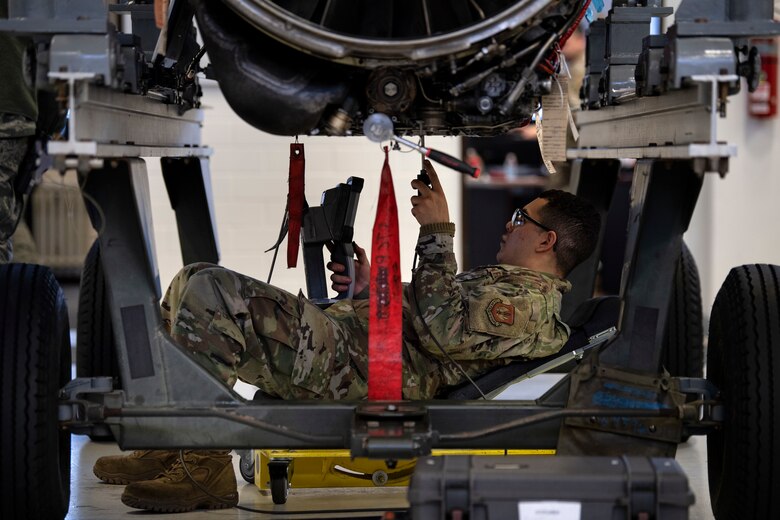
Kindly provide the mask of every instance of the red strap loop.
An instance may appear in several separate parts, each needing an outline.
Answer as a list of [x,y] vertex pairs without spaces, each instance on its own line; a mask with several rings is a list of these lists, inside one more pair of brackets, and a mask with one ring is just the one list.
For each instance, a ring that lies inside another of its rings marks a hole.
[[300,242],[300,234],[305,197],[304,176],[305,178],[305,168],[304,143],[291,143],[290,148],[290,159],[288,183],[288,210],[289,214],[288,229],[289,229],[287,255],[287,267],[292,268],[297,266],[297,262]]
[[381,175],[379,199],[373,231],[371,264],[368,366],[368,399],[373,400],[402,400],[402,288],[400,270],[399,226],[397,208],[388,156],[388,148],[385,146],[385,159]]

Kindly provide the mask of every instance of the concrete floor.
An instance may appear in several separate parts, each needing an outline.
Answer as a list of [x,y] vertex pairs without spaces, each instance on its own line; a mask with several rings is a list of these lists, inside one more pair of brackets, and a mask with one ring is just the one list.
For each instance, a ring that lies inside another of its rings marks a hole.
[[[176,520],[216,518],[234,519],[289,518],[346,518],[345,509],[403,508],[408,505],[405,488],[362,488],[357,490],[343,489],[291,489],[288,502],[283,506],[274,505],[270,496],[262,494],[255,486],[244,481],[238,470],[238,456],[233,456],[240,497],[239,505],[274,513],[257,513],[232,509],[175,514]],[[114,443],[96,443],[83,436],[74,436],[72,442],[72,469],[70,510],[66,520],[109,520],[149,514],[126,506],[119,500],[125,486],[104,484],[93,475],[92,466],[99,456],[122,453]],[[689,511],[690,520],[709,520],[713,518],[708,493],[706,459],[706,438],[695,437],[679,447],[677,457],[689,480],[690,487],[697,500]],[[562,376],[555,374],[543,374],[506,390],[499,399],[535,399]],[[69,285],[64,289],[69,309],[76,309],[78,300],[78,286]],[[255,388],[240,382],[235,389],[244,397],[251,398]],[[306,511],[339,510],[331,515]],[[71,311],[71,326],[76,323],[75,312]],[[75,346],[75,330],[72,330],[72,341]],[[365,517],[365,514],[356,513],[351,516]]]
[[[244,519],[277,518],[345,518],[349,516],[342,512],[327,515],[321,512],[305,514],[312,511],[353,509],[402,508],[407,506],[405,488],[363,488],[356,491],[345,489],[302,490],[291,489],[288,503],[280,507],[273,504],[270,496],[262,494],[254,485],[245,482],[238,471],[238,457],[234,455],[234,464],[239,485],[240,505],[275,513],[256,513],[233,509],[176,514],[176,520],[216,518]],[[104,455],[121,453],[113,443],[96,443],[83,436],[74,436],[72,451],[72,485],[70,509],[67,520],[107,520],[133,517],[128,515],[148,514],[128,507],[119,500],[124,486],[103,484],[92,473],[92,466],[97,458]],[[677,457],[689,480],[690,487],[696,498],[696,502],[689,510],[690,520],[708,520],[713,518],[710,507],[707,482],[706,453],[706,438],[694,437],[679,447]],[[524,399],[533,398],[549,386],[554,379],[561,376],[545,374],[509,389],[503,398]],[[243,394],[252,392],[250,388],[237,390]],[[366,514],[356,514],[352,516],[366,517]]]
[[[301,490],[291,489],[288,502],[282,506],[272,504],[271,496],[265,496],[252,484],[245,483],[238,470],[238,457],[234,456],[241,506],[273,512],[264,514],[231,509],[174,514],[173,518],[181,520],[217,518],[222,519],[307,518],[347,518],[346,514],[340,512],[328,515],[322,513],[304,514],[309,511],[356,509],[402,508],[407,505],[405,488],[366,488],[356,491],[341,489],[319,490]],[[72,480],[71,499],[68,520],[100,520],[127,519],[150,514],[125,506],[120,499],[124,486],[104,484],[92,474],[92,465],[99,456],[121,453],[114,444],[90,442],[86,437],[74,435],[72,453]],[[688,476],[690,486],[696,498],[696,502],[689,510],[690,520],[708,520],[713,518],[710,508],[706,477],[706,440],[698,437],[680,446],[677,458]],[[366,513],[360,514],[354,516],[366,517]]]
[[[344,518],[348,516],[337,511],[345,509],[373,509],[380,508],[397,509],[407,506],[405,488],[364,489],[356,492],[351,490],[291,490],[287,504],[282,506],[274,505],[270,496],[262,494],[257,487],[244,481],[238,470],[238,456],[234,456],[234,464],[239,491],[239,506],[274,512],[267,514],[230,509],[173,514],[172,518],[182,520],[216,518],[224,519],[301,518]],[[104,455],[122,453],[114,444],[91,442],[87,437],[73,437],[72,458],[72,483],[70,509],[66,520],[97,520],[128,519],[149,513],[125,506],[120,499],[124,486],[105,484],[93,475],[92,466],[97,458]],[[334,514],[315,513],[303,514],[308,511],[318,511],[333,510]],[[365,513],[356,516],[366,517]]]

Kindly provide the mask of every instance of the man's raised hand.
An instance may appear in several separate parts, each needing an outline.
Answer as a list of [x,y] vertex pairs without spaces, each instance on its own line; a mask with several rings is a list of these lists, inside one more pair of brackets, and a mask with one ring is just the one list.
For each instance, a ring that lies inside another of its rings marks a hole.
[[424,164],[425,169],[430,179],[431,183],[430,187],[423,182],[417,179],[412,181],[411,186],[417,190],[419,194],[411,197],[412,208],[411,212],[420,225],[446,222],[450,222],[447,202],[440,182],[436,172],[430,162],[426,160]]

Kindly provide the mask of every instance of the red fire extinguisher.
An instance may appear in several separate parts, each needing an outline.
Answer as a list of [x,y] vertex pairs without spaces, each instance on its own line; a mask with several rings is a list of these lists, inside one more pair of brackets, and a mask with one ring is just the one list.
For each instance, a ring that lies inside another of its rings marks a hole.
[[751,116],[758,118],[766,118],[775,116],[777,113],[777,93],[778,71],[777,67],[778,61],[777,43],[776,39],[754,39],[750,42],[757,48],[761,61],[761,71],[759,81],[756,89],[748,94],[748,109]]

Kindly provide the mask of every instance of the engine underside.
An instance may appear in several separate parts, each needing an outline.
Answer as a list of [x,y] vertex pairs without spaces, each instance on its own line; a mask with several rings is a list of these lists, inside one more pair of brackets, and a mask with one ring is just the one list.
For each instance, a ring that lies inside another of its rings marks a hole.
[[266,132],[282,135],[312,134],[361,135],[364,118],[377,111],[391,116],[397,133],[492,136],[526,124],[537,107],[537,98],[552,89],[552,74],[558,64],[557,49],[575,26],[586,2],[575,0],[489,0],[364,2],[355,0],[304,1],[300,0],[230,0],[216,1],[194,0],[194,9],[217,80],[233,110],[249,123]]

